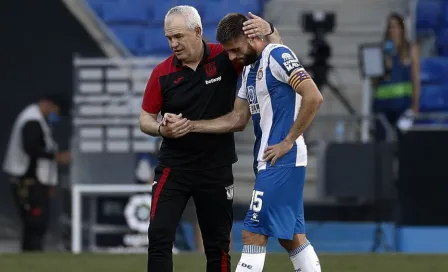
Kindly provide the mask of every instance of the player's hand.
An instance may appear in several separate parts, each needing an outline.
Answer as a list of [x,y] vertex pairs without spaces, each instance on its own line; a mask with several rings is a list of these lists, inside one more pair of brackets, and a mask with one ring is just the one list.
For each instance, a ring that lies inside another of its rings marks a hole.
[[248,14],[249,20],[245,21],[243,24],[243,28],[244,34],[251,38],[259,36],[265,36],[271,33],[271,28],[269,23],[260,17],[255,15],[250,12]]
[[165,122],[164,120],[165,125],[164,126],[162,121],[161,125],[160,130],[162,136],[168,138],[177,138],[181,137],[185,135],[191,131],[193,127],[190,120],[184,118],[183,119],[181,114],[177,115],[171,116],[167,116],[169,115],[164,116]]
[[287,141],[282,141],[281,143],[271,146],[267,147],[264,152],[263,159],[266,161],[271,161],[271,166],[274,166],[277,160],[283,156],[288,152],[290,151],[293,146],[293,143],[285,142]]

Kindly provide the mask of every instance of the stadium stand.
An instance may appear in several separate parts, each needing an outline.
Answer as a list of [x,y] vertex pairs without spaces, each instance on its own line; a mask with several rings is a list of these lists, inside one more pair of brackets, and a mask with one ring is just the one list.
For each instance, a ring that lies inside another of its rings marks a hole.
[[448,80],[446,76],[448,73],[448,32],[447,28],[448,24],[448,1],[444,0],[419,0],[415,2],[415,28],[416,36],[421,42],[430,39],[435,40],[433,55],[422,56],[421,63],[421,82],[422,86],[421,93],[421,112],[448,112]]
[[166,12],[173,6],[185,4],[195,6],[198,10],[201,16],[204,30],[204,37],[209,41],[215,41],[215,32],[217,24],[224,15],[230,12],[236,12],[247,14],[249,11],[255,14],[262,14],[263,0],[244,0],[240,1],[224,0],[177,0],[159,1],[137,0],[86,0],[97,16],[103,20],[117,38],[136,56],[157,55],[168,55],[171,51],[163,34],[163,25]]
[[433,0],[428,1],[418,1],[416,8],[417,12],[416,17],[416,30],[421,34],[434,31],[436,29],[440,26],[440,22],[442,17],[442,13],[443,1]]
[[[299,56],[305,63],[310,61],[307,56],[308,47],[308,36],[300,35],[300,27],[293,23],[299,15],[297,11],[303,11],[322,10],[322,7],[333,7],[338,16],[338,27],[336,32],[329,35],[328,39],[335,51],[332,61],[339,78],[346,82],[345,91],[355,105],[361,105],[361,81],[352,69],[357,69],[356,58],[356,47],[359,43],[371,41],[378,41],[381,37],[384,26],[378,23],[384,19],[391,10],[403,12],[410,2],[383,0],[376,2],[345,0],[338,4],[328,0],[304,1],[280,0],[275,1],[257,0],[172,0],[160,1],[138,0],[86,0],[92,9],[118,39],[136,56],[167,56],[171,51],[163,34],[163,25],[166,12],[172,7],[176,5],[186,4],[196,6],[202,18],[205,39],[211,42],[215,41],[216,25],[223,15],[229,12],[253,13],[263,15],[266,19],[274,22],[282,34],[284,40]],[[436,41],[433,47],[436,55],[423,56],[421,62],[421,77],[422,81],[421,100],[421,112],[443,112],[448,110],[448,96],[445,91],[448,86],[448,80],[444,78],[448,71],[448,16],[448,0],[414,0],[415,10],[413,25],[418,38],[426,38],[431,37]],[[327,103],[322,111],[328,114],[345,112],[340,110],[331,96],[326,98]],[[245,142],[246,136],[241,136],[238,142]],[[251,153],[247,151],[247,161],[251,161]],[[241,165],[245,170],[249,165]],[[375,9],[375,13],[369,12]]]

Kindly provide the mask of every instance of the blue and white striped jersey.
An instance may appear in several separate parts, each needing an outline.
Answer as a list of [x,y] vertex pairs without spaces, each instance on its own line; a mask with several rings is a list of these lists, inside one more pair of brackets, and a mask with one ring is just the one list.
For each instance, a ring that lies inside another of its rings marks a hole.
[[286,46],[278,44],[269,44],[265,48],[254,64],[245,67],[242,74],[241,86],[238,92],[238,97],[248,101],[253,122],[256,139],[254,147],[254,154],[255,166],[258,170],[262,170],[271,168],[305,166],[307,165],[307,151],[303,136],[299,137],[290,151],[278,160],[274,166],[263,160],[263,154],[266,147],[280,143],[288,134],[299,112],[301,101],[301,96],[297,94],[290,84],[290,80],[293,75],[299,80],[304,80],[308,78],[307,74],[294,53]]

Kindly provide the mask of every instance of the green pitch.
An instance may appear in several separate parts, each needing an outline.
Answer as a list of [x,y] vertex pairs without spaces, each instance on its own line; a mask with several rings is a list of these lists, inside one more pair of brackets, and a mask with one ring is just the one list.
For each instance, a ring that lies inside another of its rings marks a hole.
[[[3,272],[146,272],[146,255],[123,255],[85,254],[77,256],[69,254],[52,254],[34,254],[0,255],[0,271]],[[321,255],[320,258],[323,272],[390,272],[422,272],[426,271],[437,272],[448,272],[448,255],[383,255]],[[197,254],[185,254],[176,256],[174,272],[205,272],[205,256]],[[272,254],[267,256],[264,272],[292,272],[293,270],[288,257],[282,254]],[[233,255],[232,263],[235,265],[240,257],[237,255]]]

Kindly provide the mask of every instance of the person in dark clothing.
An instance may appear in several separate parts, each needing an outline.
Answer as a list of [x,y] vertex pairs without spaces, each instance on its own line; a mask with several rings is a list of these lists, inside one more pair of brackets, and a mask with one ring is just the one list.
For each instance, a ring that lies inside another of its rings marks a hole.
[[68,105],[67,99],[60,95],[50,95],[43,98],[37,103],[27,106],[16,119],[11,135],[4,163],[3,169],[10,177],[14,199],[18,207],[23,225],[21,247],[22,251],[43,251],[44,237],[48,228],[51,197],[54,193],[54,189],[58,182],[57,164],[68,164],[70,160],[70,152],[57,152],[57,146],[53,139],[50,125],[58,120],[61,108]]
[[[238,77],[242,69],[242,65],[231,61],[228,54],[221,45],[204,42],[202,35],[203,31],[200,17],[197,10],[190,6],[177,6],[168,11],[165,21],[165,34],[173,54],[154,68],[148,81],[142,103],[142,110],[140,116],[140,128],[144,133],[154,136],[162,136],[163,140],[158,159],[152,190],[153,194],[148,235],[149,242],[147,268],[147,272],[173,272],[172,250],[176,229],[189,199],[193,199],[202,236],[207,263],[206,272],[230,272],[231,262],[229,253],[233,214],[233,203],[234,191],[232,165],[237,161],[233,133],[220,134],[188,133],[192,128],[187,120],[212,119],[231,112],[234,103]],[[280,41],[280,37],[271,24],[249,13],[251,19],[245,27],[246,35],[262,35],[271,42]],[[172,113],[183,117],[175,127],[171,124],[158,121],[158,116]]]

